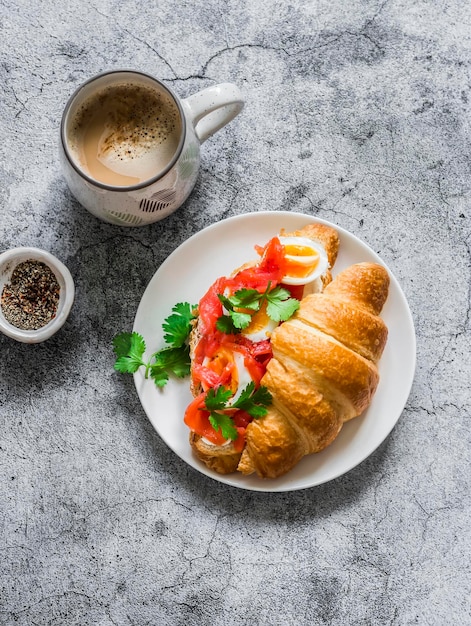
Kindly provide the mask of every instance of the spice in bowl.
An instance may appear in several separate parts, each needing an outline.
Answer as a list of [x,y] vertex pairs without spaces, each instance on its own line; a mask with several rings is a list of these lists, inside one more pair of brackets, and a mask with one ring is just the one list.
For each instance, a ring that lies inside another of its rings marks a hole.
[[7,321],[18,329],[27,330],[36,330],[46,325],[55,317],[58,308],[60,293],[60,286],[53,271],[45,262],[29,259],[18,264],[13,271],[9,283],[4,285],[0,300],[0,304],[3,315]]

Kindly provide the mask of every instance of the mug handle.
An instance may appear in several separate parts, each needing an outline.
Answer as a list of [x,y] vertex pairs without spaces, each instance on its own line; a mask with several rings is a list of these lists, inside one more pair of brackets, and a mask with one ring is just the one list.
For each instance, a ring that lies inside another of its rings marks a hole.
[[193,124],[198,139],[202,143],[227,124],[239,114],[244,106],[244,101],[240,91],[237,86],[231,83],[222,83],[204,89],[194,94],[183,100],[183,102],[187,107],[190,119]]

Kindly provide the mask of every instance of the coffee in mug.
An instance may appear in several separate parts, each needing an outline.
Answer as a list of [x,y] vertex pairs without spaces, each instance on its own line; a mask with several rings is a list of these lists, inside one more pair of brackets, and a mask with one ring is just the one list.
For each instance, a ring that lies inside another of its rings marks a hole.
[[79,167],[91,178],[102,183],[115,186],[128,186],[142,183],[163,171],[171,161],[178,148],[182,127],[179,110],[175,103],[167,94],[148,85],[124,82],[120,84],[110,85],[94,93],[78,107],[69,123],[67,140],[70,152]]
[[68,100],[62,116],[60,134],[60,160],[64,176],[73,195],[91,213],[104,221],[123,226],[141,226],[161,220],[181,206],[194,188],[199,170],[201,144],[233,119],[243,109],[244,101],[238,88],[230,83],[216,84],[182,99],[156,78],[144,73],[130,70],[117,70],[100,74],[83,83]]

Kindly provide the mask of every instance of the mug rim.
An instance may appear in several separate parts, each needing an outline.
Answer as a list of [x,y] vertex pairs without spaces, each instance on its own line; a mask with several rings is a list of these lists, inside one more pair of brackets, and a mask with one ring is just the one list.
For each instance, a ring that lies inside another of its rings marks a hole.
[[[69,163],[81,178],[85,180],[90,184],[94,186],[108,191],[127,192],[146,188],[164,177],[174,166],[182,152],[186,137],[186,120],[180,100],[163,82],[151,75],[138,70],[126,69],[117,69],[102,72],[93,76],[80,84],[74,91],[67,101],[62,114],[60,130],[61,142],[64,153]],[[100,181],[90,176],[81,169],[72,157],[68,144],[66,136],[66,118],[73,104],[82,90],[87,86],[96,81],[114,74],[130,74],[143,77],[157,84],[169,95],[176,106],[180,116],[182,127],[178,146],[172,158],[164,169],[157,174],[137,184],[124,186],[120,185],[111,185]]]

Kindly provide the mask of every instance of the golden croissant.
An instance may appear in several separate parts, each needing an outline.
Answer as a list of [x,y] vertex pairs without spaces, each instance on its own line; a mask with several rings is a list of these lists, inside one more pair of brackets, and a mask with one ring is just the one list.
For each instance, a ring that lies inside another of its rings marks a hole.
[[389,277],[386,270],[378,264],[360,263],[349,267],[338,275],[322,292],[304,297],[298,313],[273,331],[271,338],[273,354],[261,383],[272,393],[272,403],[266,416],[249,424],[246,436],[246,444],[237,467],[238,471],[247,474],[255,473],[264,478],[278,477],[289,471],[305,456],[320,451],[334,441],[345,422],[359,415],[369,406],[379,381],[377,364],[385,346],[388,332],[385,323],[379,316],[388,295]]

